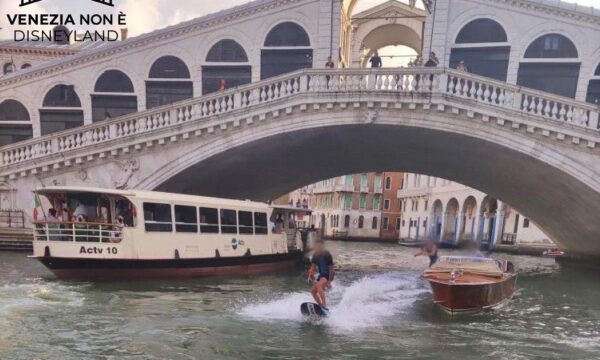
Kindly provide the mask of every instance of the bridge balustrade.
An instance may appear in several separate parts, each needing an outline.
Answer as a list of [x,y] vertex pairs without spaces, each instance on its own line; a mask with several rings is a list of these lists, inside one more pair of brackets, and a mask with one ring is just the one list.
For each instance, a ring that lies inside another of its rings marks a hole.
[[438,68],[412,67],[408,68],[361,69],[307,69],[216,93],[84,126],[6,146],[0,149],[0,165],[13,165],[44,157],[131,137],[192,121],[202,121],[212,117],[255,106],[268,104],[305,93],[331,92],[340,93],[363,93],[394,92],[407,95],[442,96],[466,99],[485,106],[516,111],[547,121],[566,123],[589,130],[598,131],[599,108],[594,105],[513,85],[455,70]]

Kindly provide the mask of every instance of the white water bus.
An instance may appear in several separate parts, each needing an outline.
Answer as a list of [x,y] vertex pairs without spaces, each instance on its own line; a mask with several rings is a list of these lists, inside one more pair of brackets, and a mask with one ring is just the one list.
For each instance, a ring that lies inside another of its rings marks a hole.
[[311,210],[272,206],[265,203],[149,191],[125,190],[62,186],[41,188],[33,191],[42,206],[41,221],[35,221],[33,256],[61,278],[86,280],[91,279],[173,278],[228,273],[253,273],[279,269],[290,266],[301,258],[304,248],[300,233],[293,224],[294,212],[310,213]]

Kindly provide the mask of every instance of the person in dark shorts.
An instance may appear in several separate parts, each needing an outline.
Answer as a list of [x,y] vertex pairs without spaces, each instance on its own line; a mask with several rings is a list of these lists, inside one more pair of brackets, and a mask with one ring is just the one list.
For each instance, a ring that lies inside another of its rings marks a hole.
[[419,252],[414,255],[415,257],[423,255],[427,255],[429,257],[430,261],[429,267],[431,267],[438,259],[437,250],[437,245],[430,239],[425,242],[425,243],[423,247],[420,252]]
[[[311,260],[311,266],[308,273],[308,281],[312,283],[311,293],[317,304],[326,309],[326,301],[325,290],[331,288],[331,284],[334,275],[333,260],[331,253],[325,249],[325,245],[323,240],[320,239],[315,242],[315,250]],[[316,281],[313,279],[314,275],[318,270],[318,276]]]

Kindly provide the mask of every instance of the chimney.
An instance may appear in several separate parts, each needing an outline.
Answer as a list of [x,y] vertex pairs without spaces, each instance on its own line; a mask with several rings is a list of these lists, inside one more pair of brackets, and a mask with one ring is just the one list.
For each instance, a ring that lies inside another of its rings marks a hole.
[[127,39],[128,37],[128,28],[122,28],[120,29],[121,31],[121,41],[123,41]]

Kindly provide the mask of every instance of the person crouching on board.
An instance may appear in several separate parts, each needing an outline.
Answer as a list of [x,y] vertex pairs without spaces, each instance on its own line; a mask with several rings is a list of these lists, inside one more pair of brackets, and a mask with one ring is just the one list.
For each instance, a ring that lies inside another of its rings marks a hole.
[[[308,273],[308,279],[309,283],[312,283],[311,293],[317,304],[326,309],[326,299],[325,290],[331,288],[331,284],[334,276],[333,261],[331,253],[325,249],[325,245],[322,239],[315,240],[314,251],[311,261],[311,266]],[[318,269],[318,276],[315,282],[314,280],[314,276]]]

